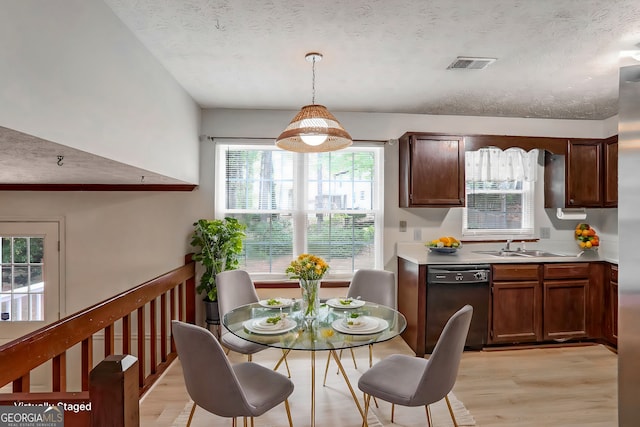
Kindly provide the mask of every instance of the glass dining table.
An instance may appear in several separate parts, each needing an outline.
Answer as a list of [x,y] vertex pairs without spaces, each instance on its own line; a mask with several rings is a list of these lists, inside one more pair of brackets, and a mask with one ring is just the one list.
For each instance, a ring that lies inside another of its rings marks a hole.
[[345,301],[344,299],[334,298],[323,302],[317,317],[312,320],[305,319],[301,312],[300,301],[283,299],[272,305],[273,299],[238,307],[224,315],[222,322],[223,326],[235,335],[248,341],[282,349],[284,355],[274,369],[278,367],[288,352],[298,350],[310,352],[311,366],[311,426],[315,427],[315,360],[317,351],[327,351],[336,363],[346,383],[360,414],[364,416],[363,410],[338,355],[339,350],[371,345],[389,340],[402,333],[406,327],[406,319],[402,314],[392,308],[360,300]]

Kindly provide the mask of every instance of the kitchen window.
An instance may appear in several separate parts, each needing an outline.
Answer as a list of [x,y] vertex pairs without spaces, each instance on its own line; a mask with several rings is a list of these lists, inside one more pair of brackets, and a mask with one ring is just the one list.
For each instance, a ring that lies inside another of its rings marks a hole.
[[365,268],[382,268],[383,147],[363,144],[334,152],[301,154],[277,149],[272,143],[262,144],[216,141],[216,217],[232,216],[247,226],[240,266],[250,272],[254,278],[284,278],[284,271],[292,259],[300,253],[311,253],[323,257],[331,266],[327,278],[348,277],[355,270]]
[[465,153],[465,179],[466,205],[463,216],[463,236],[467,237],[507,239],[512,238],[534,238],[534,203],[535,183],[537,175],[538,150],[525,151],[518,148],[503,150],[493,147],[488,147],[475,151]]

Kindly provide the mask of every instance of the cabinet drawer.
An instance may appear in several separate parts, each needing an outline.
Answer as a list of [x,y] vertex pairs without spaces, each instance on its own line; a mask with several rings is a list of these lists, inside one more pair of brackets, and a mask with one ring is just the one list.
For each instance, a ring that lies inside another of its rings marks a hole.
[[492,267],[492,281],[507,280],[538,280],[539,276],[539,264],[494,264]]
[[589,278],[589,263],[561,263],[555,264],[544,264],[544,279],[580,278]]
[[610,281],[617,282],[618,282],[618,266],[616,265],[612,265],[611,268],[610,277]]

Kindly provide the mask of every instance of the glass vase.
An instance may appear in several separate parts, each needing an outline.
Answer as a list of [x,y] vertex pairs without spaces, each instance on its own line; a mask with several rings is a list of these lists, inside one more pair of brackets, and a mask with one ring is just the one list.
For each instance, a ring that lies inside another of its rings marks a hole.
[[303,316],[306,321],[313,321],[318,315],[320,307],[320,300],[319,296],[320,284],[320,280],[315,280],[303,279],[299,279],[299,284],[302,292],[301,307]]

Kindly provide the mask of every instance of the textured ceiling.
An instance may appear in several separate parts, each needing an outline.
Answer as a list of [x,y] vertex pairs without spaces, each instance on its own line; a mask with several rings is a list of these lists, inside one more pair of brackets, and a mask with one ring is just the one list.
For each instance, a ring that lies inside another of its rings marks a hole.
[[[305,53],[315,50],[324,54],[324,60],[316,65],[316,101],[336,111],[383,112],[579,119],[604,119],[617,114],[619,51],[634,49],[640,40],[640,1],[636,0],[382,0],[266,1],[244,0],[105,0],[118,16],[172,74],[202,107],[277,109],[294,109],[311,102],[311,65],[304,60]],[[497,61],[484,70],[447,70],[447,66],[458,56],[495,57]]]
[[[112,10],[203,108],[297,109],[312,101],[312,67],[303,58],[308,51],[322,52],[324,59],[316,65],[316,101],[333,111],[406,113],[603,120],[617,114],[618,69],[621,64],[620,51],[640,51],[640,0],[184,0],[105,0]],[[0,127],[0,184],[140,184],[143,175],[148,184],[182,184],[182,182]],[[496,61],[484,70],[446,70],[457,56],[497,57]],[[57,155],[65,155],[62,167],[57,165]]]

